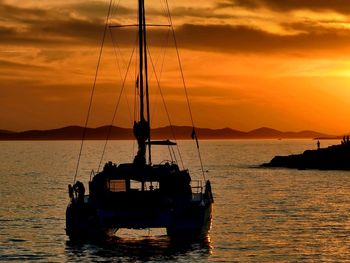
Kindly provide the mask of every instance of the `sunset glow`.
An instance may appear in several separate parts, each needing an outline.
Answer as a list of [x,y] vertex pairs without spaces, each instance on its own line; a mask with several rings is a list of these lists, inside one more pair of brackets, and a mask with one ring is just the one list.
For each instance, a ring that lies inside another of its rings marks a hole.
[[[196,126],[212,128],[228,127],[245,131],[265,126],[285,131],[315,130],[331,134],[342,134],[350,131],[350,5],[344,0],[320,1],[241,0],[169,1],[171,12]],[[0,0],[0,104],[0,129],[11,130],[45,129],[84,124],[90,94],[109,1],[102,0],[38,1]],[[168,125],[166,115],[160,111],[164,109],[156,79],[160,77],[162,91],[172,118],[172,124],[189,126],[190,122],[173,42],[169,44],[165,54],[162,47],[167,31],[159,29],[150,29],[149,38],[151,56],[159,73],[163,56],[165,61],[161,76],[150,73],[150,89],[154,114],[152,125],[156,127]],[[133,32],[122,29],[113,29],[113,36],[118,44],[119,62],[116,62],[111,36],[107,35],[89,126],[94,127],[110,123],[115,105],[119,95],[128,60],[133,50]],[[132,122],[135,67],[132,64],[114,126],[130,127]],[[134,23],[136,1],[124,0],[114,11],[111,24]],[[165,1],[159,1],[158,7],[146,7],[150,23],[167,23],[162,13]]]

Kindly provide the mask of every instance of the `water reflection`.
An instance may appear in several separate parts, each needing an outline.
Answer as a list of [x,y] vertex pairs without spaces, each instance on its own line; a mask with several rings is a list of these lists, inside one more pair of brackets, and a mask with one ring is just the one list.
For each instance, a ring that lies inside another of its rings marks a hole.
[[74,262],[78,260],[87,260],[91,262],[112,261],[125,261],[129,262],[142,261],[160,262],[169,261],[182,261],[189,258],[196,259],[199,261],[206,261],[211,253],[212,249],[210,238],[209,236],[201,240],[171,240],[167,235],[161,235],[159,236],[145,236],[126,238],[128,237],[114,237],[101,241],[77,242],[67,241],[66,244],[65,254],[68,262]]

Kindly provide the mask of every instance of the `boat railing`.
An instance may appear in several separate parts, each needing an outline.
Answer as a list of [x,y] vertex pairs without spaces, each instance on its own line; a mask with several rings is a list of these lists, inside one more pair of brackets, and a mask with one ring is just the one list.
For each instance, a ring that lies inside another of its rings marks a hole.
[[201,180],[195,180],[191,182],[192,194],[192,201],[199,202],[203,199],[203,185]]
[[202,193],[203,191],[203,184],[201,180],[193,180],[192,182],[191,180],[191,184],[192,192],[195,193]]

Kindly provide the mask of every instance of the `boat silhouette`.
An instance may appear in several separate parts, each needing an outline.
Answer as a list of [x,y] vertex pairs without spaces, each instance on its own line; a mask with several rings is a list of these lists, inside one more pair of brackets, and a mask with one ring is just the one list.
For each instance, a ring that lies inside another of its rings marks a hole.
[[[93,174],[88,186],[89,194],[85,194],[85,186],[80,181],[76,181],[76,174],[73,184],[68,187],[70,200],[66,212],[66,233],[71,240],[76,239],[101,237],[114,235],[118,229],[124,228],[133,229],[158,228],[166,228],[168,236],[175,238],[193,237],[198,238],[205,237],[210,229],[212,216],[213,197],[210,180],[198,181],[194,186],[188,169],[181,169],[175,160],[162,162],[158,164],[152,164],[152,145],[161,145],[171,147],[177,144],[169,140],[151,141],[150,114],[147,57],[147,35],[144,0],[138,0],[138,7],[138,59],[139,63],[136,87],[139,91],[139,113],[133,125],[133,133],[138,145],[137,153],[130,163],[117,164],[111,161],[105,164],[102,171]],[[196,132],[193,124],[192,138],[196,140],[199,149]]]

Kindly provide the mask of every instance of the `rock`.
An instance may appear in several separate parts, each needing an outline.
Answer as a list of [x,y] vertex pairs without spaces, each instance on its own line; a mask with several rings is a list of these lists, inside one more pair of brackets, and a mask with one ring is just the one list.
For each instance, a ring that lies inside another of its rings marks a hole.
[[332,170],[350,170],[350,145],[348,142],[347,144],[335,145],[320,149],[314,150],[307,150],[301,154],[297,154],[286,156],[275,156],[270,162],[260,165],[263,167],[282,167],[300,169],[309,169]]

